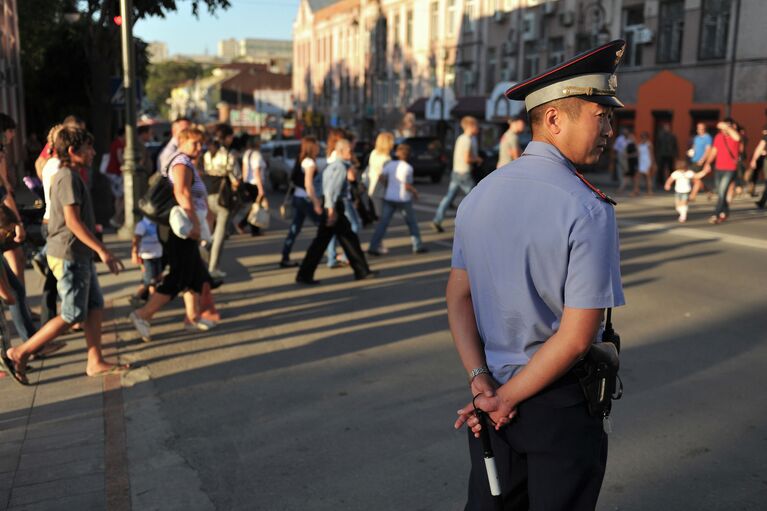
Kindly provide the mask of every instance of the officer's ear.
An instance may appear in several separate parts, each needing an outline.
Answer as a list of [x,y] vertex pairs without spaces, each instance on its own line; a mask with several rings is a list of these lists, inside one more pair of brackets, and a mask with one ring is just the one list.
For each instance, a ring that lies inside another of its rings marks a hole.
[[564,119],[564,112],[554,104],[549,106],[546,106],[541,119],[544,130],[553,135],[559,135],[562,130],[562,123]]

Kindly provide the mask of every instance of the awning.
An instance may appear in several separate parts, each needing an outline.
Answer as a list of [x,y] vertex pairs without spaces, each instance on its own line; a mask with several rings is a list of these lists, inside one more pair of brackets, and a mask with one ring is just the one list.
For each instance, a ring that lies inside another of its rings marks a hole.
[[505,96],[505,92],[516,83],[513,82],[500,82],[494,88],[489,98],[487,99],[485,107],[485,120],[491,122],[503,122],[525,110],[523,101],[514,101],[508,100]]
[[447,121],[451,120],[451,111],[457,104],[453,90],[450,88],[434,88],[431,95],[426,102],[425,117],[428,120],[440,121],[441,120]]
[[425,119],[425,114],[427,102],[429,98],[425,97],[421,97],[414,101],[411,105],[407,107],[406,111],[415,115],[417,119]]
[[465,116],[473,116],[480,120],[483,119],[485,112],[485,107],[487,99],[485,96],[464,96],[458,98],[456,106],[452,110],[452,116],[459,119]]

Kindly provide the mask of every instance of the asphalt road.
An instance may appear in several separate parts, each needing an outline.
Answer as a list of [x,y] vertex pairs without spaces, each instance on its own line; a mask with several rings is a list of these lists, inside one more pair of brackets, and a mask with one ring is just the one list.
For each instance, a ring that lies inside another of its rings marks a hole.
[[[318,271],[321,287],[296,287],[293,271],[276,268],[285,224],[277,221],[265,237],[235,236],[228,241],[223,259],[229,278],[216,297],[226,320],[209,334],[189,333],[179,328],[182,315],[180,303],[158,315],[153,344],[140,344],[126,321],[120,327],[123,357],[144,364],[127,379],[124,394],[133,509],[306,510],[461,510],[464,503],[469,465],[464,432],[453,431],[454,412],[470,398],[463,371],[449,337],[443,296],[450,261],[451,221],[446,234],[431,233],[430,215],[446,185],[417,184],[425,195],[417,210],[429,254],[411,255],[405,224],[396,217],[385,243],[392,254],[370,261],[382,278],[357,284],[348,269]],[[623,339],[622,371],[626,394],[614,409],[608,468],[599,510],[759,510],[767,504],[767,398],[764,389],[767,360],[765,262],[767,258],[767,216],[742,198],[730,223],[713,227],[704,222],[713,205],[701,197],[685,227],[676,224],[671,194],[657,197],[619,200],[624,285],[629,305],[615,312],[615,323]],[[315,230],[308,224],[294,251],[298,260]],[[127,301],[123,301],[118,314],[127,314]],[[361,237],[365,243],[372,234],[368,228]],[[123,278],[136,281],[135,271]]]

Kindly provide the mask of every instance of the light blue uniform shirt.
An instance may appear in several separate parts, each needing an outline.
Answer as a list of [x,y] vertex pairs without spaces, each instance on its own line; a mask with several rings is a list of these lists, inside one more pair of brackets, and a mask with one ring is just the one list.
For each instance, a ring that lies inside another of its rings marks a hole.
[[503,384],[509,380],[558,329],[565,305],[572,308],[603,308],[620,306],[625,303],[621,282],[618,232],[613,206],[602,200],[575,175],[573,166],[553,145],[535,141],[529,143],[522,157],[491,173],[460,204],[457,214],[451,267],[467,270],[478,329],[485,346],[486,362],[496,380]]

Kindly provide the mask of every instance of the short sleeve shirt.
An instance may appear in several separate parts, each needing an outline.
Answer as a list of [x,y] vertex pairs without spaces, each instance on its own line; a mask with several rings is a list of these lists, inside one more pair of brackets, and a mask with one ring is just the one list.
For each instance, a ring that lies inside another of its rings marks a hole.
[[565,305],[572,308],[605,308],[625,304],[621,281],[618,231],[613,207],[601,199],[578,179],[570,162],[552,145],[535,141],[527,146],[523,156],[489,175],[461,203],[457,214],[451,267],[467,270],[478,331],[484,343],[487,364],[497,380],[504,384],[558,330]]
[[516,148],[518,151],[519,145],[518,136],[510,130],[507,130],[502,137],[500,143],[499,149],[498,168],[512,161],[510,153],[512,149]]
[[468,156],[476,153],[476,147],[473,141],[473,137],[465,133],[457,138],[454,149],[453,166],[453,171],[459,174],[468,174],[471,170],[471,165],[467,161]]
[[739,150],[739,142],[723,134],[724,133],[719,133],[714,137],[713,145],[717,152],[714,166],[716,170],[723,171],[735,171],[737,168],[737,161]]
[[78,239],[67,226],[64,217],[64,206],[79,205],[81,221],[91,232],[95,232],[95,220],[91,197],[81,177],[77,172],[62,166],[51,179],[50,192],[50,216],[48,226],[47,251],[49,255],[71,261],[84,261],[92,259],[93,251]]
[[712,145],[712,138],[707,132],[702,135],[696,135],[693,140],[693,151],[692,162],[698,162],[705,154],[707,147]]
[[167,176],[172,184],[173,182],[172,174],[170,171],[174,165],[180,164],[185,166],[192,170],[193,174],[193,180],[191,190],[191,194],[194,207],[196,211],[207,212],[207,190],[203,181],[192,160],[186,155],[182,153],[178,153],[170,159],[167,168],[162,169],[162,174]]
[[162,246],[159,240],[157,224],[146,218],[136,224],[134,235],[141,237],[139,248],[139,256],[143,259],[154,259],[161,258],[163,254]]
[[695,172],[691,170],[675,170],[670,177],[674,180],[675,188],[675,193],[679,193],[686,194],[691,192],[692,188],[691,182],[695,175]]
[[412,194],[407,190],[406,185],[413,183],[413,168],[406,161],[398,160],[393,160],[384,165],[383,172],[387,179],[387,185],[384,197],[385,200],[396,202],[409,202],[412,198]]

